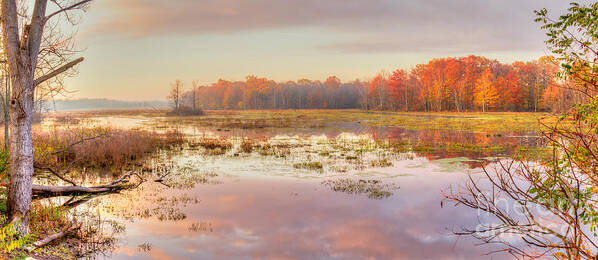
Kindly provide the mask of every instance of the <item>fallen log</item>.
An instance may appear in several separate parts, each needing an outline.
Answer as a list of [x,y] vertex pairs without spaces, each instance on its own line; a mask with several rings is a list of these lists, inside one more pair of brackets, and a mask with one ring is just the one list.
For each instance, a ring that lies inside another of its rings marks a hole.
[[65,236],[72,231],[78,227],[74,225],[74,222],[71,222],[69,225],[59,232],[48,236],[43,239],[37,241],[33,243],[34,248],[39,248],[44,246],[50,243],[55,240],[59,239]]
[[30,252],[38,248],[40,248],[52,242],[53,241],[60,239],[64,237],[73,231],[81,227],[79,226],[81,225],[75,225],[74,221],[71,221],[71,222],[68,226],[64,228],[59,232],[48,236],[43,239],[33,242],[33,244],[25,249]]
[[131,185],[120,183],[132,175],[128,173],[113,181],[108,184],[104,185],[90,187],[78,186],[51,186],[32,184],[32,190],[33,196],[38,197],[66,196],[73,195],[90,194],[99,193],[112,192],[124,189],[131,187]]
[[74,195],[88,193],[101,193],[105,192],[114,191],[126,188],[126,185],[114,185],[98,187],[93,187],[71,186],[51,186],[37,185],[33,184],[32,187],[32,191],[33,195],[40,195],[44,194],[61,195],[65,196],[68,195]]

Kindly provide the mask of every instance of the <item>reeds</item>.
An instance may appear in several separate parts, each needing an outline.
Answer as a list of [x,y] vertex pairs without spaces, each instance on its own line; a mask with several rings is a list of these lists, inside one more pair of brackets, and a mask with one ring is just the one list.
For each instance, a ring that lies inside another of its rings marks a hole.
[[127,130],[108,128],[96,127],[92,128],[81,128],[74,130],[56,130],[34,133],[35,161],[36,165],[47,167],[62,168],[70,166],[75,167],[108,168],[117,170],[144,158],[148,155],[161,149],[167,149],[184,143],[184,135],[177,131],[171,131],[160,133],[141,130]]

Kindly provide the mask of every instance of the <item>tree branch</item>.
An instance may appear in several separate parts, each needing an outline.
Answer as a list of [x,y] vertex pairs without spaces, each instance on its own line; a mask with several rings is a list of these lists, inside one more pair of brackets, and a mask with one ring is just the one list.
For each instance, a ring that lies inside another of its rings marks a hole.
[[[37,56],[38,58],[44,27],[44,20],[47,4],[47,0],[36,0],[35,2],[30,24],[27,29],[27,24],[24,28],[28,30],[21,36],[27,45],[28,55],[30,59],[31,63],[32,70],[36,69],[37,61]],[[21,46],[22,48],[26,46]]]
[[80,2],[79,2],[67,7],[62,8],[45,17],[45,21],[47,21],[52,17],[60,13],[70,10],[72,10],[85,4],[92,1],[93,0],[84,0]]
[[12,73],[16,72],[16,66],[20,59],[19,52],[20,47],[18,27],[18,23],[16,1],[2,0],[0,8],[2,21],[1,23],[2,27],[2,39],[3,43],[6,53],[6,58],[8,62],[10,67],[12,68],[10,72]]
[[[49,167],[38,167],[34,165],[34,168],[37,169],[41,170],[45,170],[49,171],[52,174],[60,179],[73,185],[73,186],[77,186],[77,184],[75,182],[64,177],[60,174],[58,173],[53,169]],[[67,171],[69,167],[70,168],[69,166],[67,169]]]
[[62,73],[71,68],[77,64],[83,61],[85,59],[82,57],[79,58],[74,60],[66,64],[47,74],[39,77],[35,79],[34,86],[36,86],[42,83],[47,80],[52,78]]

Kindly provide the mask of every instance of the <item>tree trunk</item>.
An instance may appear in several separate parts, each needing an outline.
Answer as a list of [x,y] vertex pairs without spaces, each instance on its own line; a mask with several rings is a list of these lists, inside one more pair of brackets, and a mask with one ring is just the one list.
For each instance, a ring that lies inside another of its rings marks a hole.
[[33,82],[32,69],[21,67],[29,67],[27,66],[19,66],[21,73],[11,72],[12,97],[10,101],[10,127],[9,131],[10,157],[10,182],[7,197],[7,208],[9,215],[9,220],[20,222],[21,233],[28,233],[28,222],[32,191],[33,163],[33,159],[34,150],[32,140],[33,93]]
[[[80,58],[62,66],[47,74],[34,79],[37,62],[45,24],[47,19],[46,14],[47,0],[26,1],[33,3],[33,11],[29,23],[24,22],[21,35],[19,31],[19,21],[16,0],[1,0],[2,34],[3,47],[7,62],[11,85],[11,96],[9,107],[10,127],[9,125],[10,168],[9,187],[7,195],[7,209],[10,222],[18,222],[20,235],[26,235],[29,230],[28,225],[32,188],[34,152],[32,140],[32,124],[35,86],[69,69],[84,59]],[[51,16],[90,1],[84,0],[78,3],[54,13]]]
[[28,222],[32,191],[33,161],[34,153],[31,128],[33,112],[33,93],[35,85],[34,76],[44,25],[47,0],[36,0],[34,6],[30,23],[23,26],[23,33],[20,38],[17,14],[16,0],[2,0],[1,4],[2,20],[2,37],[4,50],[6,54],[9,74],[11,82],[10,117],[9,137],[10,149],[10,168],[9,187],[7,195],[7,208],[9,220],[18,223],[19,233],[23,235],[29,233]]
[[7,72],[5,79],[5,91],[3,103],[4,105],[3,111],[4,115],[4,147],[7,152],[9,148],[9,146],[8,148],[9,142],[9,128],[10,118],[9,114],[10,92],[10,78]]

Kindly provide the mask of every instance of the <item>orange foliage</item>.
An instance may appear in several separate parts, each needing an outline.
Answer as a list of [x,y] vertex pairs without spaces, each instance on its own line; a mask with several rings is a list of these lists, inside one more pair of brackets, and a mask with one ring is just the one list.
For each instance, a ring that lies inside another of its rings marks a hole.
[[303,79],[297,81],[279,82],[250,75],[244,81],[230,82],[222,79],[210,86],[196,88],[197,93],[189,92],[184,94],[183,103],[193,100],[192,96],[198,97],[199,106],[204,109],[254,109],[357,108],[383,110],[424,111],[537,111],[560,110],[568,106],[577,99],[571,92],[560,89],[565,83],[557,80],[558,65],[552,57],[543,57],[536,61],[520,62],[505,64],[483,57],[470,55],[466,57],[433,59],[426,64],[419,64],[409,71],[399,69],[390,74],[380,73],[367,82],[357,80],[344,83],[336,76],[330,76],[323,81]]

